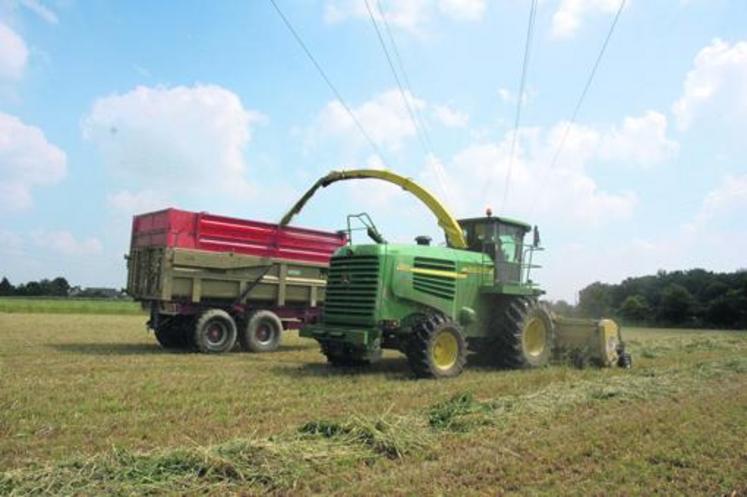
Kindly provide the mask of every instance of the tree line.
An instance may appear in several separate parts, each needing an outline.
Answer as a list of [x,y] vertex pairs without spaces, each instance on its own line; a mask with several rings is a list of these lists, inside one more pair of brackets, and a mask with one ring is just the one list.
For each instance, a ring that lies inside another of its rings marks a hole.
[[89,298],[120,298],[123,291],[113,289],[97,288],[82,288],[79,286],[71,286],[67,279],[61,276],[51,279],[41,279],[37,281],[31,281],[14,286],[5,276],[0,281],[0,297],[66,297]]
[[718,273],[701,269],[668,272],[661,270],[654,275],[628,278],[618,284],[592,283],[580,291],[578,304],[574,307],[563,301],[554,303],[555,312],[586,317],[612,316],[630,324],[666,326],[737,328],[747,328],[747,270],[742,269],[732,273]]
[[14,286],[5,276],[0,281],[0,296],[44,296],[67,297],[71,287],[67,280],[63,277],[57,277],[53,279],[42,279],[38,281],[31,281]]

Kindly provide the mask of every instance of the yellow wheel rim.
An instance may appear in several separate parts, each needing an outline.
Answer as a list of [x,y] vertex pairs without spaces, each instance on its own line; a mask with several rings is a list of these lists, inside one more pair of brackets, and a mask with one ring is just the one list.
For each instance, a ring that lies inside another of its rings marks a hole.
[[528,355],[535,357],[539,356],[543,353],[546,346],[547,330],[544,321],[538,317],[533,317],[525,324],[522,335],[523,348]]
[[446,370],[452,367],[457,361],[459,350],[457,339],[451,331],[447,330],[442,330],[434,340],[432,351],[432,359],[435,366],[439,369]]

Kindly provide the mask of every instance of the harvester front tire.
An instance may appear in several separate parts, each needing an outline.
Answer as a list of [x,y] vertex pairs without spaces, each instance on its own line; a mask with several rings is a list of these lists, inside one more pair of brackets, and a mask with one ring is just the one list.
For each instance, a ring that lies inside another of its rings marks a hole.
[[207,353],[222,353],[230,351],[235,346],[237,335],[237,329],[235,321],[227,312],[220,309],[211,309],[202,313],[197,320],[195,324],[193,338],[194,346],[198,352]]
[[514,299],[506,304],[497,324],[499,331],[496,350],[499,366],[510,368],[535,368],[547,365],[551,359],[554,345],[555,329],[550,311],[536,300],[522,297]]
[[252,313],[249,318],[246,325],[239,334],[238,338],[240,345],[243,350],[257,353],[262,352],[269,352],[277,350],[280,345],[283,326],[279,317],[274,313],[268,310],[260,310]]
[[432,315],[415,324],[412,329],[412,335],[406,353],[409,365],[418,378],[445,378],[458,376],[462,371],[466,362],[467,350],[466,342],[461,329],[457,323],[440,315]]

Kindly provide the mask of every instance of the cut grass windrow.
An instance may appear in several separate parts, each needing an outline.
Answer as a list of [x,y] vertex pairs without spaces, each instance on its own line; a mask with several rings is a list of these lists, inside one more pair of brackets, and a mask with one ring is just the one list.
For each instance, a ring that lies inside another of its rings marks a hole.
[[168,493],[195,493],[201,490],[224,493],[243,492],[249,487],[265,492],[287,493],[293,490],[310,474],[333,474],[363,462],[373,464],[378,458],[435,457],[441,438],[435,435],[440,431],[453,432],[455,436],[493,426],[506,426],[524,417],[555,416],[560,412],[580,405],[607,402],[630,402],[666,396],[676,396],[695,389],[707,389],[709,385],[731,376],[747,374],[747,356],[698,363],[682,368],[633,370],[628,374],[549,386],[527,394],[478,400],[470,393],[460,393],[433,405],[424,412],[405,416],[384,415],[376,417],[354,416],[341,421],[310,421],[291,432],[260,440],[237,440],[205,448],[198,447],[140,453],[114,449],[90,458],[15,470],[0,475],[0,494],[12,496],[41,495],[148,495]]

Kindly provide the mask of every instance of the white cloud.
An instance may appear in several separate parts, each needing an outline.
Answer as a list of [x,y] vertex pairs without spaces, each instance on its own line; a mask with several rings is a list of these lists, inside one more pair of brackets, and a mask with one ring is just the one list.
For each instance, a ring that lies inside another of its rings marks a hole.
[[745,211],[747,213],[747,174],[736,175],[728,175],[723,178],[718,186],[709,192],[704,199],[701,208],[691,223],[685,226],[688,230],[693,231],[703,230],[708,223],[716,222],[726,218],[734,218],[738,217],[743,220]]
[[56,14],[51,9],[47,7],[38,0],[20,0],[21,4],[28,9],[45,21],[51,24],[58,24],[58,19]]
[[733,118],[744,118],[747,114],[747,40],[731,44],[716,38],[696,55],[692,68],[688,73],[685,79],[682,96],[673,104],[673,112],[680,129],[687,130],[696,118],[707,115],[712,116],[721,121],[726,117]]
[[[179,193],[193,195],[208,192],[215,194],[244,195],[253,190],[247,178],[248,168],[244,155],[246,147],[251,141],[253,128],[267,120],[261,113],[244,108],[238,96],[230,91],[216,85],[198,85],[191,87],[151,87],[139,86],[127,93],[97,99],[82,124],[84,137],[95,144],[111,174],[125,183],[125,188],[131,191],[152,190],[162,197]],[[141,192],[128,199],[141,201],[151,194]],[[122,204],[127,200],[121,193],[112,202]]]
[[[512,169],[507,215],[551,219],[562,224],[581,222],[593,224],[630,217],[637,202],[636,196],[630,191],[613,193],[602,190],[584,168],[593,155],[588,149],[595,141],[581,132],[571,133],[568,142],[574,142],[570,147],[580,153],[574,155],[574,164],[559,162],[553,170],[549,168],[552,148],[551,144],[559,130],[554,128],[548,134],[536,129],[526,129],[522,131]],[[497,214],[502,200],[509,161],[511,137],[508,133],[500,143],[471,146],[457,154],[447,167],[448,183],[454,191],[457,202],[455,206],[459,216],[476,215],[475,209],[490,206]]]
[[[405,140],[416,135],[416,129],[408,113],[404,99],[398,90],[390,90],[379,94],[357,107],[351,108],[353,112],[371,138],[375,143],[392,151],[396,151],[401,148]],[[357,147],[367,146],[365,139],[361,135],[353,120],[337,100],[328,103],[322,110],[317,118],[310,137],[311,141],[316,141],[320,138],[334,137],[343,139]],[[419,111],[426,108],[426,102],[411,96],[408,92],[405,92],[414,110]]]
[[162,195],[152,190],[144,190],[137,192],[132,192],[128,190],[122,190],[107,195],[107,205],[118,212],[129,215],[133,215],[139,213],[154,211],[168,207],[172,202]]
[[[516,94],[510,90],[504,87],[498,88],[498,94],[502,102],[512,104],[516,104],[517,100]],[[529,103],[530,97],[534,97],[537,93],[533,91],[529,91],[525,90],[522,97],[522,104],[525,105]]]
[[37,231],[32,233],[31,238],[38,247],[68,256],[84,256],[97,255],[101,253],[103,248],[101,243],[96,237],[91,237],[81,240],[76,239],[74,235],[68,231],[62,230],[60,231]]
[[0,112],[0,209],[15,210],[25,209],[32,205],[31,189],[38,185],[49,185],[60,181],[66,175],[66,155],[62,150],[48,142],[43,132],[38,128],[24,124],[16,117]]
[[482,20],[486,7],[486,0],[440,0],[438,4],[439,10],[446,15],[457,20],[472,21]]
[[[648,112],[639,117],[627,117],[620,126],[598,127],[575,125],[567,128],[567,123],[561,122],[547,129],[525,127],[519,130],[516,150],[511,171],[511,181],[507,206],[509,215],[519,215],[525,217],[542,217],[559,223],[582,222],[597,224],[613,220],[630,218],[637,203],[637,196],[631,191],[608,191],[601,187],[590,172],[591,168],[605,162],[620,162],[648,166],[668,160],[677,152],[677,144],[666,137],[666,119],[662,114]],[[509,130],[500,142],[471,145],[458,153],[443,167],[455,201],[454,208],[459,215],[475,215],[475,205],[485,203],[497,211],[501,206],[509,162],[512,134]],[[563,151],[554,167],[551,167],[553,155],[568,128]],[[431,184],[435,187],[435,175],[431,175]]]
[[649,166],[664,162],[676,154],[679,149],[678,143],[666,137],[667,127],[667,119],[663,114],[649,110],[642,117],[628,117],[624,119],[622,128],[613,130],[602,138],[600,146],[600,156],[605,159],[621,161],[645,166]]
[[[456,21],[477,21],[482,19],[486,8],[486,0],[407,0],[406,1],[388,2],[382,6],[387,22],[392,26],[417,35],[425,34],[426,28],[437,14]],[[324,18],[326,22],[331,24],[338,23],[351,19],[369,19],[369,13],[364,0],[326,0],[324,11]],[[380,12],[376,5],[377,0],[367,0],[376,20],[381,20]]]
[[26,67],[28,59],[28,49],[23,39],[4,23],[0,22],[0,81],[5,80],[19,80],[22,76]]
[[615,13],[618,9],[620,5],[620,0],[561,0],[559,5],[552,18],[552,35],[556,38],[561,39],[565,39],[573,37],[580,27],[585,18],[593,15],[600,14],[610,15]]
[[468,114],[453,108],[447,105],[434,105],[433,111],[435,118],[442,124],[447,127],[463,127],[467,126],[469,119]]

